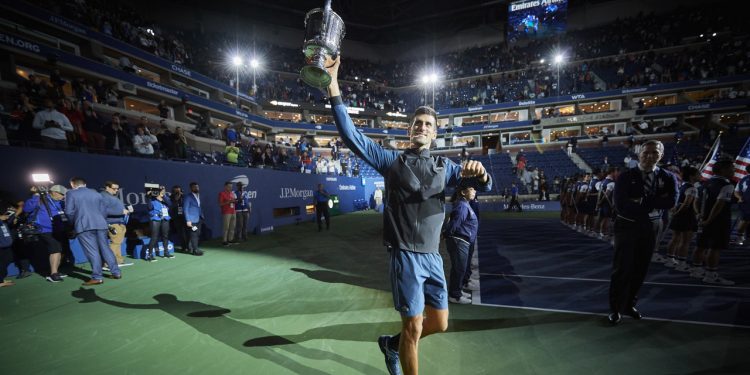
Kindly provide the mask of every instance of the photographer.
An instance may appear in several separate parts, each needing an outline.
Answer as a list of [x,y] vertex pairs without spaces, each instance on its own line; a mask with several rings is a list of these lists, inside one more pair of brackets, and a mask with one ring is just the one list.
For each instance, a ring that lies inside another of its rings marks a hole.
[[50,99],[44,99],[45,110],[36,113],[33,122],[33,129],[41,129],[41,135],[42,145],[44,148],[59,149],[67,149],[68,145],[66,132],[70,132],[74,131],[73,126],[67,117],[55,109],[54,102]]
[[175,184],[172,189],[172,193],[170,197],[171,205],[170,204],[171,229],[177,236],[180,241],[181,251],[183,252],[187,252],[188,246],[188,234],[183,205],[184,195],[180,186]]
[[101,194],[104,200],[106,209],[106,221],[108,225],[108,235],[110,242],[110,248],[117,261],[119,267],[129,266],[134,263],[125,262],[121,252],[121,246],[126,233],[126,226],[129,216],[133,211],[132,205],[126,208],[121,200],[116,196],[120,188],[119,183],[112,181],[106,181],[104,190]]
[[[23,239],[26,245],[32,250],[32,254],[39,254],[43,252],[48,254],[49,262],[49,272],[46,280],[53,283],[62,282],[64,277],[59,273],[59,267],[61,260],[62,244],[52,236],[53,226],[52,219],[54,215],[62,211],[62,207],[59,201],[52,199],[47,192],[46,187],[32,187],[31,191],[33,194],[31,198],[25,201],[23,209],[24,213],[28,214],[26,227],[30,230],[22,230]],[[65,193],[65,187],[56,190]],[[57,188],[59,185],[53,187]]]
[[8,213],[0,214],[0,287],[6,287],[16,285],[11,281],[5,281],[5,277],[7,276],[7,267],[12,262],[13,256],[12,248],[13,242],[13,236],[10,227],[6,222],[12,220],[12,216],[15,216],[15,212],[9,211]]
[[155,255],[158,251],[158,241],[161,240],[164,248],[163,258],[174,258],[174,255],[169,254],[168,249],[169,222],[171,218],[169,212],[169,203],[165,196],[165,187],[161,186],[157,188],[148,187],[151,199],[148,205],[149,209],[150,223],[150,230],[151,232],[149,245],[146,251],[145,260],[150,261],[155,261]]
[[25,278],[34,275],[30,270],[30,264],[28,248],[24,242],[19,236],[19,227],[25,223],[27,219],[27,215],[23,211],[25,200],[17,200],[15,205],[8,208],[7,215],[11,218],[5,223],[9,225],[15,239],[12,246],[14,261],[20,273],[15,277],[19,279]]

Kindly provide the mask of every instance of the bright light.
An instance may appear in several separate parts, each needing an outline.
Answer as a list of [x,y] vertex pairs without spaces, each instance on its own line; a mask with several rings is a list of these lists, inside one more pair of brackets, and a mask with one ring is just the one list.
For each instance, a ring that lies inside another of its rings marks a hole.
[[718,34],[715,32],[711,35],[714,37]]
[[429,83],[430,79],[430,75],[425,74],[422,78],[422,83],[426,84]]
[[543,64],[545,61],[545,59],[543,58],[538,62],[541,64]]
[[557,54],[554,58],[554,60],[555,64],[559,64],[563,62],[564,56],[561,54]]
[[51,182],[49,175],[49,174],[44,173],[46,174],[32,174],[32,181],[36,183],[43,182]]
[[250,66],[254,69],[256,69],[260,66],[260,62],[256,59],[252,59],[250,62]]
[[435,83],[437,82],[438,78],[436,74],[434,73],[433,73],[429,75],[429,82],[434,84]]
[[243,61],[241,57],[239,56],[234,56],[232,60],[232,64],[236,67],[240,67],[242,65]]
[[704,36],[704,34],[700,34],[700,36],[698,37],[703,38]]

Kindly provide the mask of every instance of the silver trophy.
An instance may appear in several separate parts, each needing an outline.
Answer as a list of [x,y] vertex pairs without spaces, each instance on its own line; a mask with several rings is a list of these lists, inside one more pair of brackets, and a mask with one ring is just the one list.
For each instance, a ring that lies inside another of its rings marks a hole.
[[324,7],[314,9],[308,12],[305,18],[305,38],[303,46],[303,53],[305,57],[305,65],[300,72],[301,79],[309,85],[317,88],[324,89],[329,85],[332,79],[328,73],[325,66],[326,57],[336,58],[340,51],[340,45],[345,33],[345,26],[340,16],[331,10],[331,0],[326,0]]

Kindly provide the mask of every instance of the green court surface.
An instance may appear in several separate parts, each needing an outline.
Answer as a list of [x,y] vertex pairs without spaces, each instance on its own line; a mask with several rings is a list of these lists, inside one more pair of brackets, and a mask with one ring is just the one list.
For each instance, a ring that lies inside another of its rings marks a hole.
[[[381,244],[381,217],[371,212],[332,217],[332,230],[319,233],[313,222],[279,228],[270,235],[251,237],[250,241],[225,249],[213,242],[204,244],[205,257],[177,254],[177,258],[150,263],[139,261],[123,270],[123,280],[109,280],[97,287],[81,288],[85,270],[70,276],[62,283],[52,284],[37,276],[17,281],[17,286],[0,289],[0,367],[5,374],[386,374],[383,359],[375,341],[379,335],[399,330],[399,315],[392,307],[387,271],[387,254]],[[631,319],[614,328],[603,325],[604,316],[482,306],[450,306],[451,319],[448,332],[426,338],[420,343],[421,374],[721,374],[750,372],[750,329]]]

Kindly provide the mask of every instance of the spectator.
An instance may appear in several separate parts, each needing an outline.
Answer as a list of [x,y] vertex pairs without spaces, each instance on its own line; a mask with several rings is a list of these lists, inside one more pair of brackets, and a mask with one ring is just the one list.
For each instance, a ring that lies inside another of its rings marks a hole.
[[234,241],[236,220],[236,210],[235,206],[237,201],[237,197],[232,189],[232,182],[226,182],[224,185],[224,191],[219,193],[219,203],[222,215],[223,229],[223,240],[222,245],[226,246],[237,243]]
[[225,148],[225,158],[229,163],[237,165],[240,152],[240,149],[236,146],[234,142],[230,142]]
[[42,146],[46,148],[59,149],[68,149],[68,144],[66,132],[71,132],[75,130],[67,117],[55,109],[53,101],[49,98],[44,100],[45,109],[37,113],[34,118],[33,125],[33,129],[41,129]]
[[157,107],[159,114],[161,118],[166,119],[168,118],[169,110],[169,109],[166,105],[165,100],[161,100]]
[[90,102],[83,102],[83,128],[87,136],[87,145],[90,150],[94,150],[96,152],[102,152],[105,148],[105,141],[103,125],[93,108]]
[[170,131],[165,122],[165,120],[160,120],[160,126],[158,135],[156,136],[162,152],[164,157],[170,158],[174,158],[177,153],[177,143],[176,136]]
[[151,134],[147,127],[139,126],[137,129],[137,133],[133,140],[133,145],[137,155],[150,157],[154,155],[154,144],[158,144],[157,138]]
[[129,155],[132,147],[132,141],[121,125],[119,114],[115,113],[112,117],[109,125],[104,129],[103,134],[105,138],[105,150],[109,153],[120,155]]
[[175,134],[174,139],[176,151],[175,154],[177,158],[183,159],[187,159],[187,153],[188,143],[184,131],[181,127],[175,127]]

